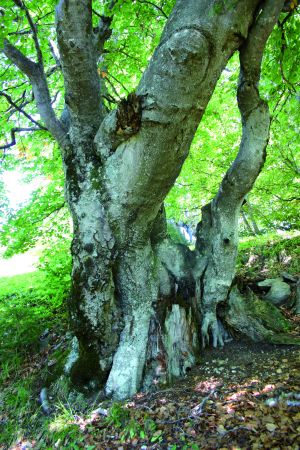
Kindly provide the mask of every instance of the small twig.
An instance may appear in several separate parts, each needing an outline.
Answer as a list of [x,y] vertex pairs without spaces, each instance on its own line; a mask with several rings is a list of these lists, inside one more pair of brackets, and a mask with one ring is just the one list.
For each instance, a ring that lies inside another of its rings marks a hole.
[[225,432],[219,433],[223,436],[222,437],[229,433],[234,432],[241,430],[244,430],[255,433],[256,435],[257,431],[253,429],[251,429],[245,426],[242,426],[238,427],[238,426],[233,428],[223,431]]
[[11,132],[11,142],[7,144],[0,146],[0,149],[6,149],[16,145],[16,139],[15,134],[19,132],[26,131],[41,131],[41,128],[33,128],[19,127],[15,127],[17,128],[12,128],[10,132]]
[[31,30],[29,29],[25,29],[23,30],[12,32],[7,33],[8,36],[17,35],[26,35],[31,34]]
[[20,0],[13,0],[16,5],[17,6],[24,11],[31,30],[32,31],[34,43],[37,55],[39,65],[43,68],[43,58],[37,34],[37,28],[32,19],[28,9],[25,4],[24,1]]
[[160,421],[157,423],[162,424],[175,424],[192,419],[196,419],[195,418],[203,413],[203,410],[206,403],[213,395],[217,391],[213,390],[212,390],[208,396],[204,398],[200,404],[193,408],[192,412],[190,415],[182,417],[182,418],[172,420]]
[[56,51],[51,40],[50,40],[48,44],[49,44],[49,48],[52,56],[55,62],[57,67],[61,68],[61,64],[59,56]]
[[203,412],[203,410],[207,401],[214,395],[215,391],[216,390],[212,390],[207,397],[204,398],[200,404],[193,408],[192,412],[189,416],[189,418],[194,418],[197,416],[201,415]]
[[111,81],[107,76],[105,80],[106,81],[107,81],[111,87],[113,91],[120,101],[122,99],[121,97],[118,93],[116,89]]
[[167,19],[168,19],[168,15],[164,12],[163,8],[147,0],[139,0],[137,1],[141,4],[148,4],[150,5],[159,11],[160,11],[163,16]]
[[39,219],[38,219],[35,221],[31,222],[31,225],[38,224],[36,223],[42,222],[53,214],[56,213],[57,213],[65,206],[65,202],[64,202],[55,209],[51,211],[47,214]]
[[281,56],[279,61],[279,65],[282,78],[284,82],[287,86],[289,91],[297,92],[296,91],[296,89],[293,83],[288,80],[285,74],[284,70],[283,63],[285,52],[287,48],[287,42],[285,32],[284,25],[288,19],[292,16],[294,10],[293,10],[289,12],[289,13],[282,22],[278,21],[278,26],[281,32],[281,37],[282,41],[281,48]]
[[15,103],[9,95],[3,92],[0,92],[0,95],[5,97],[10,105],[12,106],[18,111],[22,114],[33,123],[38,126],[41,130],[46,130],[48,129],[35,120],[19,106]]

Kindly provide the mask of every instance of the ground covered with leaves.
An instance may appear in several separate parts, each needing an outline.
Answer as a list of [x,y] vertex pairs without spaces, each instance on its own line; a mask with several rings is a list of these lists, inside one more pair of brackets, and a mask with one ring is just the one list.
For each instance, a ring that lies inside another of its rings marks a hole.
[[[205,350],[199,365],[193,369],[185,379],[179,380],[171,387],[147,394],[140,393],[128,402],[118,403],[100,402],[96,399],[80,412],[77,398],[72,405],[69,401],[51,404],[51,414],[47,417],[38,405],[38,391],[28,404],[29,409],[18,416],[20,423],[20,438],[9,446],[2,444],[1,449],[57,448],[62,449],[114,449],[123,450],[135,448],[142,449],[289,449],[299,449],[300,423],[300,356],[299,349],[294,347],[273,346],[233,341],[223,349]],[[9,419],[8,415],[1,414],[2,426]],[[53,364],[50,351],[47,364]],[[56,340],[54,335],[53,344]]]

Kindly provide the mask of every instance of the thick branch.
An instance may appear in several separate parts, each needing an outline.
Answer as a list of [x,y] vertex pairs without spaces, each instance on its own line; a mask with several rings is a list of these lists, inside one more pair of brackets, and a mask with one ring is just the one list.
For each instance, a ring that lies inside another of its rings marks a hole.
[[35,100],[38,111],[48,130],[63,148],[67,144],[67,137],[66,132],[59,120],[56,117],[51,104],[51,100],[45,73],[44,72],[43,67],[27,58],[23,53],[5,39],[4,43],[4,47],[3,51],[7,58],[11,60],[30,80],[33,90]]
[[167,193],[173,184],[188,153],[192,139],[213,91],[215,84],[232,53],[239,47],[246,36],[259,2],[235,2],[235,8],[226,6],[224,1],[222,12],[215,10],[213,2],[188,0],[178,0],[174,9],[168,20],[159,45],[137,89],[137,95],[142,98],[142,125],[139,132],[117,148],[115,158],[111,157],[107,163],[108,190],[115,192],[114,202],[124,205],[124,210],[112,207],[116,225],[124,224],[124,234],[129,232],[128,223],[137,230],[137,221],[145,228],[145,220],[151,222],[156,216],[159,208]]
[[215,201],[219,204],[221,203],[228,208],[228,215],[234,209],[240,205],[244,197],[251,189],[264,163],[266,154],[265,152],[269,137],[270,117],[268,106],[260,97],[258,89],[258,83],[260,78],[261,64],[263,54],[267,40],[277,21],[283,6],[283,0],[267,0],[264,4],[261,12],[251,29],[247,39],[240,49],[240,76],[238,88],[238,103],[242,119],[243,129],[242,139],[237,157],[228,171],[222,182],[220,189]]
[[97,52],[95,51],[93,30],[92,29],[92,17],[91,0],[78,1],[76,0],[61,0],[56,10],[57,31],[57,35],[63,73],[65,84],[65,101],[69,109],[72,123],[76,126],[84,127],[88,135],[94,136],[102,120],[100,89],[100,84],[96,61]]
[[7,58],[11,61],[26,75],[30,78],[36,70],[37,64],[27,57],[7,40],[5,40],[4,43],[4,47],[3,51]]
[[112,22],[113,17],[101,16],[97,28],[93,30],[95,35],[95,47],[100,55],[103,53],[104,49],[105,42],[109,39],[112,33],[110,26]]
[[247,39],[240,50],[241,76],[240,85],[243,81],[243,77],[254,84],[259,82],[262,59],[266,43],[278,19],[280,13],[283,7],[284,1],[280,0],[265,0],[262,6],[261,12],[250,31]]
[[242,139],[237,157],[223,179],[219,190],[212,202],[202,208],[202,221],[197,228],[197,240],[196,247],[199,251],[208,256],[208,263],[202,279],[199,280],[199,306],[203,316],[201,330],[203,345],[209,342],[211,333],[214,346],[223,346],[224,340],[222,329],[217,319],[217,304],[225,300],[234,276],[238,241],[238,222],[241,206],[245,195],[249,192],[261,169],[265,159],[265,151],[269,137],[270,117],[267,104],[260,98],[258,87],[262,57],[266,42],[277,20],[284,1],[266,0],[259,16],[252,27],[245,42],[240,49],[240,76],[238,88],[238,103],[242,118],[243,132]]

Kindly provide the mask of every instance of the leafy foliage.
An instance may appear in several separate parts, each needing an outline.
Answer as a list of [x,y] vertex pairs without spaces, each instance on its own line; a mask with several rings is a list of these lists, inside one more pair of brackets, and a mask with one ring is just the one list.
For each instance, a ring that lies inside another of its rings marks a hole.
[[[299,56],[297,50],[297,39],[300,29],[299,13],[295,10],[288,18],[284,14],[269,41],[262,73],[261,89],[270,106],[273,116],[271,133],[266,164],[244,207],[240,226],[242,235],[257,234],[256,228],[263,233],[270,230],[299,228],[299,217],[297,209],[299,200],[299,143],[297,137],[299,133]],[[167,218],[188,223],[195,227],[201,216],[201,208],[213,198],[223,177],[234,158],[239,147],[241,124],[235,97],[238,72],[237,60],[235,56],[224,72],[193,142],[189,156],[176,183],[166,200]],[[32,194],[31,201],[18,211],[5,211],[6,225],[2,228],[1,241],[7,256],[27,249],[36,244],[41,237],[49,236],[55,227],[63,239],[67,232],[69,218],[65,210],[57,211],[63,203],[63,176],[59,151],[52,145],[48,133],[42,130],[37,133],[18,133],[17,144],[4,158],[2,170],[12,170],[19,166],[29,179],[41,177],[42,187]],[[93,2],[95,27],[101,13],[113,16],[111,38],[107,41],[105,54],[98,60],[98,69],[105,84],[107,108],[114,108],[117,102],[135,88],[150,57],[158,43],[163,26],[174,4],[174,0],[132,1],[123,0],[116,3],[113,9],[109,9],[106,2]],[[30,2],[30,12],[37,25],[37,30],[48,76],[51,96],[55,99],[53,106],[58,114],[62,113],[63,92],[63,81],[55,56],[54,11],[55,0],[40,5],[36,2]],[[11,1],[5,0],[3,6],[1,40],[9,33],[10,40],[22,48],[28,56],[34,57],[34,45],[24,11],[20,11]],[[36,117],[36,111],[28,81],[0,55],[2,92],[12,97],[17,106],[26,110],[31,117]],[[13,125],[28,127],[32,125],[28,119],[2,95],[0,99],[0,124],[4,143],[10,141],[10,131]],[[2,188],[0,192],[4,208],[9,207]],[[49,39],[53,50],[49,52]]]

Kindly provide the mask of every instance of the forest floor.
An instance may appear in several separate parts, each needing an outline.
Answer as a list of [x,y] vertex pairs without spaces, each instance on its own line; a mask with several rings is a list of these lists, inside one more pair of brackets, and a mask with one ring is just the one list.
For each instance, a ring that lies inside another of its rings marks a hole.
[[[102,416],[94,416],[93,426],[85,435],[85,445],[95,445],[95,449],[115,449],[122,450],[134,448],[147,449],[298,449],[300,444],[300,356],[299,349],[291,347],[278,347],[233,341],[223,349],[205,351],[200,366],[194,368],[184,380],[178,380],[173,387],[147,395],[139,394],[125,406],[129,412],[126,423],[121,430],[111,424],[109,428]],[[141,432],[139,437],[137,431],[147,428],[146,416],[154,431],[147,440]],[[127,426],[128,437],[123,433]]]
[[[95,402],[82,414],[70,405],[56,405],[51,415],[42,419],[43,413],[39,407],[37,423],[44,419],[43,427],[27,426],[21,439],[9,447],[0,444],[0,449],[78,449],[83,448],[89,450],[165,449],[170,450],[184,449],[188,450],[205,449],[300,449],[300,349],[293,346],[274,346],[241,341],[233,341],[221,349],[204,349],[200,365],[194,367],[184,379],[180,379],[171,387],[147,394],[140,393],[126,403]],[[300,328],[300,317],[293,319],[296,330]],[[56,335],[53,344],[60,338]],[[47,357],[51,358],[51,350]]]

